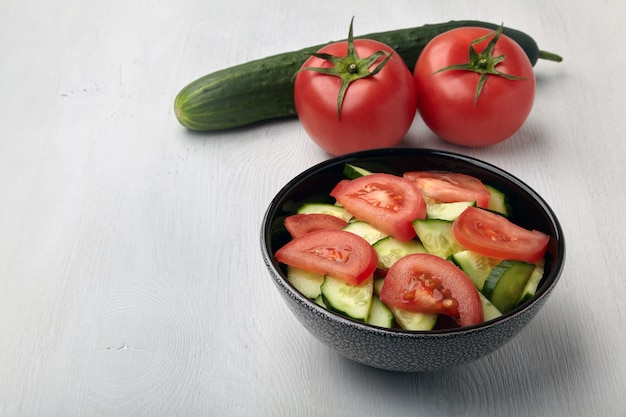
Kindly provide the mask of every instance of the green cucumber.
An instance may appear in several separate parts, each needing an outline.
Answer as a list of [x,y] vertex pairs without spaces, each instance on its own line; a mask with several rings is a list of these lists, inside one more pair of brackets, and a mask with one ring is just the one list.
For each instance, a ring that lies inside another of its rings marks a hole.
[[326,305],[328,309],[362,322],[365,322],[369,315],[371,305],[373,296],[373,279],[369,278],[359,285],[353,285],[342,280],[328,276],[326,276],[321,286],[321,293],[324,305]]
[[324,276],[320,274],[315,273],[291,266],[287,266],[287,281],[291,283],[298,291],[308,298],[314,299],[321,295],[321,291],[320,287],[324,280]]
[[380,327],[389,328],[393,327],[394,321],[394,317],[391,311],[375,294],[372,298],[372,303],[370,309],[369,315],[366,321],[367,324],[374,325]]
[[327,214],[335,216],[340,218],[348,222],[354,217],[349,213],[343,207],[331,204],[323,203],[307,203],[298,208],[297,213],[300,214]]
[[380,240],[388,236],[388,235],[376,229],[368,223],[361,221],[354,221],[345,226],[343,230],[350,232],[359,236],[366,240],[371,245]]
[[535,294],[539,285],[544,274],[545,265],[545,261],[543,259],[536,264],[534,269],[529,278],[526,286],[523,291],[519,301],[517,305],[520,305],[531,299]]
[[494,267],[502,261],[484,256],[469,250],[464,250],[451,255],[449,259],[452,262],[462,269],[474,284],[474,285],[478,290],[482,290],[485,281]]
[[447,259],[455,253],[465,249],[455,240],[452,231],[453,222],[435,219],[428,219],[424,220],[420,219],[413,222],[413,226],[419,239],[429,253]]
[[479,292],[479,296],[483,309],[484,320],[485,322],[502,316],[502,314],[495,305],[484,296],[483,294]]
[[327,309],[327,307],[324,302],[323,297],[320,293],[320,295],[314,299],[314,302],[320,306],[326,309]]
[[345,163],[343,173],[347,178],[352,179],[358,178],[360,177],[371,174],[372,172],[363,168],[350,164]]
[[481,291],[496,307],[503,314],[507,313],[517,305],[522,295],[531,274],[535,268],[534,264],[518,261],[505,260],[493,268],[486,280]]
[[473,202],[461,202],[439,203],[431,203],[427,204],[427,212],[426,219],[436,219],[450,221],[454,221],[467,207],[476,207],[476,202],[472,201]]
[[504,193],[493,187],[488,185],[484,185],[490,191],[490,197],[487,209],[494,212],[504,215],[506,217],[510,217],[511,213],[511,207],[507,197]]
[[422,313],[403,310],[390,306],[388,307],[394,315],[395,320],[402,329],[412,331],[428,331],[433,330],[437,322],[438,316],[437,314]]
[[[199,78],[182,88],[174,99],[174,113],[179,122],[188,129],[199,131],[215,131],[235,128],[266,120],[296,116],[293,92],[295,75],[310,55],[322,48],[324,43],[295,51],[283,53],[251,61],[219,70]],[[356,37],[376,40],[391,46],[405,62],[411,72],[421,51],[431,39],[440,34],[459,27],[477,26],[495,30],[500,25],[486,22],[465,20],[425,25],[420,27],[368,34]],[[540,50],[532,37],[520,31],[505,27],[503,33],[512,38],[523,48],[534,66],[539,58],[558,62],[562,60],[558,55]]]
[[424,246],[416,240],[412,240],[407,242],[402,242],[390,236],[377,241],[373,246],[378,256],[378,268],[386,270],[390,268],[397,260],[407,255],[415,253],[425,253],[427,252]]

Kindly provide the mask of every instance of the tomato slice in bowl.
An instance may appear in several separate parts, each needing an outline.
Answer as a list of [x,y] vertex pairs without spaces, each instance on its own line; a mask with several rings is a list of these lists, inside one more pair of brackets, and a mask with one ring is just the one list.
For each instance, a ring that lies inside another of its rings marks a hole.
[[452,230],[455,238],[463,247],[485,256],[498,259],[515,260],[536,263],[544,257],[550,239],[548,235],[536,230],[528,230],[513,223],[503,216],[479,208],[471,207],[465,210],[454,222]]
[[423,313],[443,314],[452,318],[461,326],[469,326],[483,322],[483,310],[479,296],[472,282],[463,271],[447,260],[431,254],[418,253],[405,256],[392,265],[384,279],[383,284],[379,297],[383,303],[404,310]]
[[469,175],[457,173],[438,171],[414,171],[404,173],[404,178],[412,182],[421,192],[425,199],[441,203],[459,202],[468,201],[475,201],[478,207],[488,208],[490,193],[484,184],[478,179]]
[[323,275],[328,275],[345,281],[351,284],[358,285],[366,279],[372,276],[378,262],[377,254],[372,246],[360,236],[343,230],[317,230],[305,234],[292,240],[278,250],[275,254],[276,259],[281,263]]
[[412,225],[413,220],[426,218],[426,205],[424,199],[415,186],[404,178],[389,174],[377,173],[367,175],[351,180],[343,180],[332,190],[331,195],[349,212],[357,218],[368,223],[382,232],[402,241],[409,241],[416,235]]
[[296,214],[286,217],[284,223],[285,227],[292,237],[293,238],[301,236],[309,232],[317,230],[341,229],[349,224],[344,220],[338,217],[329,214],[317,213],[311,213],[309,214]]

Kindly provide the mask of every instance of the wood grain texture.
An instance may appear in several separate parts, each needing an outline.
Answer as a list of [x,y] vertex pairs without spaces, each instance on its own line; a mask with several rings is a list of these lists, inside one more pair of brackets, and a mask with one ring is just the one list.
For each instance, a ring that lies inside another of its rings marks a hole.
[[[626,319],[624,270],[626,147],[626,88],[621,75],[626,72],[626,52],[616,46],[626,42],[618,0],[571,5],[539,1],[419,2],[400,0],[390,4],[366,0],[301,2],[261,1],[138,1],[84,2],[27,0],[0,4],[0,331],[0,417],[169,416],[435,416],[589,416],[622,417],[626,408]],[[352,15],[359,34],[456,19],[478,19],[504,23],[532,34],[541,47],[564,55],[563,64],[541,62],[536,65],[538,92],[531,118],[511,140],[487,149],[463,149],[440,141],[417,119],[401,146],[438,148],[464,153],[498,165],[524,180],[547,200],[561,220],[567,243],[567,263],[561,281],[544,309],[521,334],[498,351],[475,363],[439,372],[406,375],[375,370],[343,359],[311,337],[290,313],[266,273],[259,250],[259,232],[264,211],[275,193],[297,173],[327,158],[306,136],[296,119],[277,121],[223,133],[195,134],[184,130],[173,117],[173,97],[186,83],[210,71],[273,54],[344,37]]]

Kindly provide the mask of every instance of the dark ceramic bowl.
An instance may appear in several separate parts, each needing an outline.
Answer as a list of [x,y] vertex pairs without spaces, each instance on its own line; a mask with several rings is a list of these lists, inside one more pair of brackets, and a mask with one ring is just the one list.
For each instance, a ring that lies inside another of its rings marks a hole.
[[[290,309],[313,336],[351,360],[382,369],[411,372],[428,371],[470,362],[496,350],[518,333],[537,313],[546,301],[557,283],[564,264],[565,249],[561,226],[548,204],[534,191],[517,178],[492,165],[466,156],[434,150],[394,148],[360,152],[327,160],[301,173],[280,190],[267,209],[262,225],[261,236],[262,255],[275,284]],[[508,196],[513,210],[514,222],[529,229],[538,229],[551,236],[546,256],[545,274],[535,296],[523,305],[496,319],[472,327],[424,332],[415,332],[375,327],[352,320],[324,309],[297,291],[286,279],[284,269],[272,255],[290,238],[283,226],[283,219],[306,201],[317,202],[329,200],[328,193],[343,176],[344,163],[351,163],[373,171],[399,174],[411,170],[445,170],[472,175],[501,190]]]

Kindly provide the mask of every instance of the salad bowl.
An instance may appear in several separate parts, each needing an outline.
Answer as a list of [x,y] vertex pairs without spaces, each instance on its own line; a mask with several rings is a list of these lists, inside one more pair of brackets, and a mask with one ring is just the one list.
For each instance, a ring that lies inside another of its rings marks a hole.
[[[549,298],[559,279],[565,262],[565,244],[562,229],[555,214],[543,198],[521,180],[492,164],[463,155],[437,150],[406,148],[387,148],[354,153],[326,160],[302,172],[280,189],[269,205],[263,219],[260,236],[262,255],[274,285],[281,295],[288,308],[314,337],[340,354],[354,361],[385,370],[409,372],[431,371],[474,361],[496,350],[517,335],[536,315]],[[546,250],[544,273],[535,293],[530,299],[498,317],[476,325],[425,331],[410,331],[399,328],[384,328],[368,324],[331,311],[303,294],[288,281],[285,266],[277,261],[274,253],[291,239],[284,226],[284,219],[307,202],[333,201],[329,197],[330,190],[344,177],[346,163],[371,171],[401,175],[405,172],[419,170],[455,172],[473,176],[501,191],[507,196],[515,217],[515,223],[525,228],[539,230],[551,237]]]

